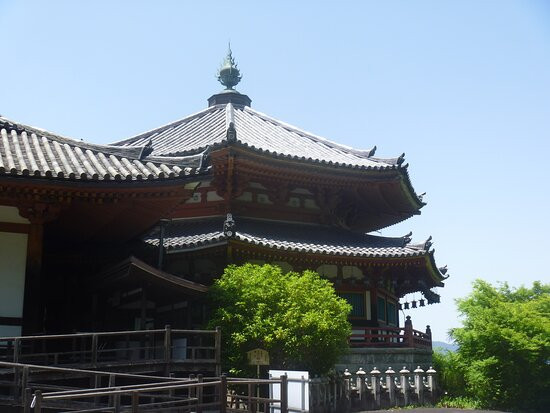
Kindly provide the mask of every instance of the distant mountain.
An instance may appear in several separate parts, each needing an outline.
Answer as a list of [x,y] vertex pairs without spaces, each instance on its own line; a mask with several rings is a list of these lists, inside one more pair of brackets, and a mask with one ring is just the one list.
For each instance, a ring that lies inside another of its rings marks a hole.
[[459,348],[458,347],[457,345],[453,343],[449,343],[438,341],[433,341],[432,344],[432,348],[439,348],[444,350],[455,351]]

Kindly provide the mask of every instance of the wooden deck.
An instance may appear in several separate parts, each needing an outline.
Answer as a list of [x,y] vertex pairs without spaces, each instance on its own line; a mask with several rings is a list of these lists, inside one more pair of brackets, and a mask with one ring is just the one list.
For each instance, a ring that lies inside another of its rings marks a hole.
[[431,333],[427,332],[426,333],[406,327],[353,327],[353,332],[349,340],[350,347],[355,348],[420,348],[432,348]]

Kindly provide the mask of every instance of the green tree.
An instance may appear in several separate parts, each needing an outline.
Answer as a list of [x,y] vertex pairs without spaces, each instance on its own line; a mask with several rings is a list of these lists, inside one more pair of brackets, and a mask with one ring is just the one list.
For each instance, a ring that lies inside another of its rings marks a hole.
[[352,328],[346,319],[351,309],[348,303],[337,296],[331,284],[312,271],[282,273],[278,266],[246,264],[242,266],[229,266],[220,279],[216,280],[210,291],[210,296],[216,308],[209,323],[210,327],[221,326],[223,346],[222,351],[224,361],[232,373],[238,374],[251,373],[250,366],[247,365],[246,352],[255,348],[262,348],[270,352],[270,368],[289,369],[304,369],[314,373],[325,373],[333,366],[337,359],[347,348],[347,341]]
[[535,282],[532,288],[511,289],[506,283],[497,288],[478,279],[474,282],[472,294],[463,299],[457,300],[459,312],[464,316],[463,327],[452,329],[451,334],[459,346],[458,357],[453,362],[458,364],[458,370],[463,372],[467,395],[479,401],[485,407],[520,410],[534,409],[542,412],[550,405],[550,286]]

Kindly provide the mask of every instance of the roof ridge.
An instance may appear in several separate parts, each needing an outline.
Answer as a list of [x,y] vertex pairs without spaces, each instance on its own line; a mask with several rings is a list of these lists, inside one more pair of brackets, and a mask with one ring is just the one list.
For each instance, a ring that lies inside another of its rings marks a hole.
[[387,163],[384,159],[378,158],[372,158],[377,148],[376,145],[372,148],[367,150],[360,149],[356,149],[350,146],[338,143],[326,138],[295,126],[275,118],[257,110],[245,106],[242,110],[245,110],[264,119],[264,120],[276,123],[289,130],[311,139],[316,142],[330,145],[332,148],[342,150],[349,153],[364,159],[375,160],[381,163]]
[[140,133],[131,137],[121,140],[110,143],[114,146],[121,146],[126,143],[132,141],[138,140],[147,135],[157,132],[162,131],[172,126],[180,124],[186,121],[189,121],[199,116],[204,114],[215,110],[219,110],[221,106],[226,106],[224,105],[213,105],[184,117],[184,118],[179,119]]

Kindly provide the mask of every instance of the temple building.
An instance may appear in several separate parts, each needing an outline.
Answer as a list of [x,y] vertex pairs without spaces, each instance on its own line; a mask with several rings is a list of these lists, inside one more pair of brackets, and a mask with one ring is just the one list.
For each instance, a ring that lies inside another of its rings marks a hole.
[[411,353],[420,348],[426,355],[431,345],[430,332],[413,331],[409,320],[400,319],[400,307],[410,306],[402,300],[407,293],[422,295],[418,306],[440,302],[434,287],[442,287],[446,269],[436,267],[430,239],[414,244],[409,234],[394,239],[370,234],[418,214],[425,204],[413,188],[403,155],[388,159],[375,157],[375,148],[360,151],[319,137],[252,109],[250,97],[235,90],[241,76],[230,51],[219,71],[219,81],[227,88],[209,98],[207,109],[136,136],[104,146],[77,141],[0,117],[0,336],[36,333],[151,328],[162,328],[167,322],[178,328],[198,328],[204,323],[208,309],[205,291],[229,263],[273,263],[285,270],[313,269],[333,283],[336,291],[352,305],[350,346],[359,354],[366,349],[399,349]]

